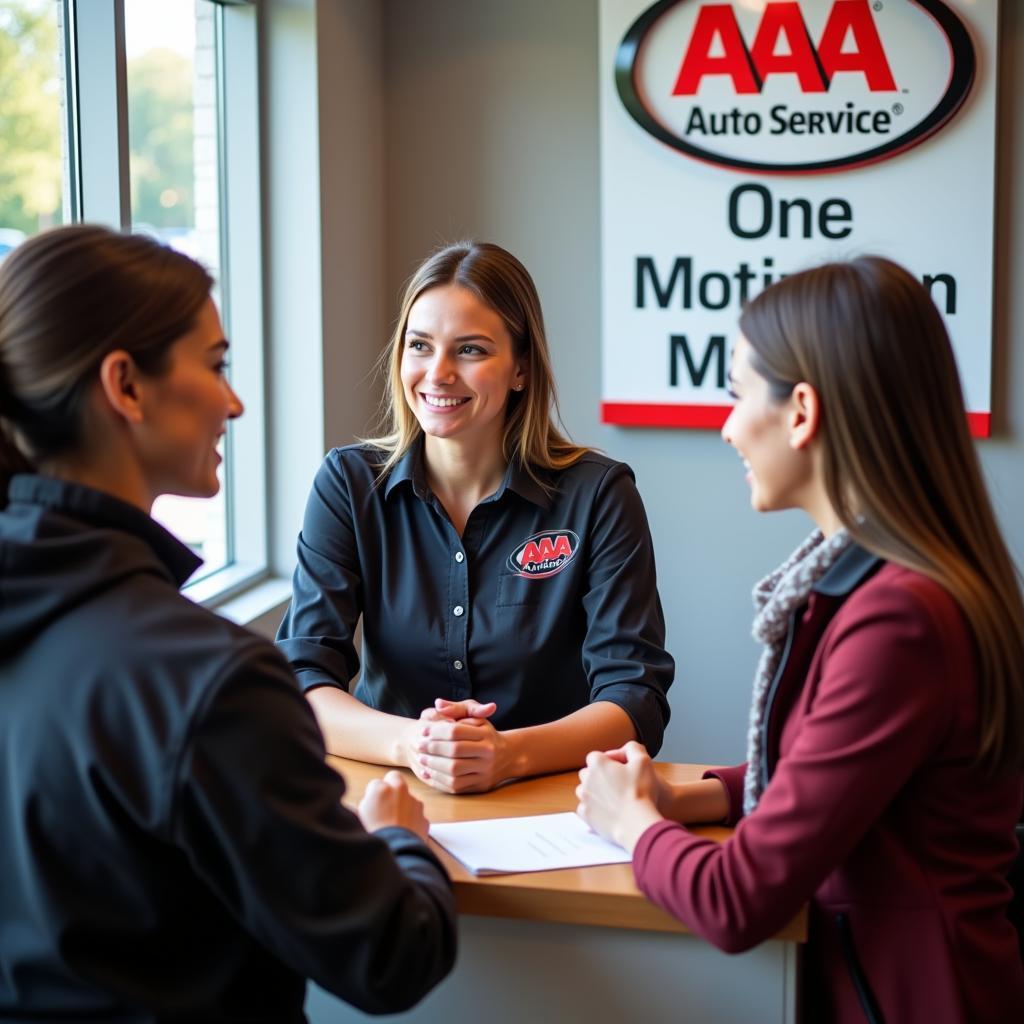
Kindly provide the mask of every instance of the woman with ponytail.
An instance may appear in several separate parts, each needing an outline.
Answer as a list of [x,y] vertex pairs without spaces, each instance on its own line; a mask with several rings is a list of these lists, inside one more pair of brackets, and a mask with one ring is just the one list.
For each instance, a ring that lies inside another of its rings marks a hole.
[[414,1003],[448,972],[454,957],[454,906],[446,874],[427,847],[423,809],[396,773],[371,785],[356,814],[342,806],[343,781],[325,762],[324,741],[293,677],[273,646],[178,594],[199,559],[149,516],[153,500],[162,493],[209,497],[217,492],[218,441],[243,407],[225,378],[226,340],[210,295],[212,280],[198,263],[152,240],[86,225],[55,229],[23,243],[0,267],[0,785],[0,1020],[204,1021],[301,1022],[306,977],[370,1012],[395,1012]]
[[[673,788],[659,782],[646,755],[634,746],[590,755],[581,776],[579,813],[597,830],[631,851],[638,885],[650,898],[727,952],[744,950],[768,938],[809,901],[809,938],[803,972],[803,1012],[807,1021],[992,1024],[1024,1019],[1024,970],[1007,910],[1011,894],[1006,878],[1017,851],[1014,829],[1024,798],[1024,614],[1019,577],[998,529],[971,440],[954,355],[941,318],[923,286],[892,261],[868,257],[794,274],[759,295],[742,315],[730,375],[736,403],[721,433],[743,459],[755,510],[803,509],[817,528],[787,561],[755,587],[754,637],[765,646],[755,675],[746,764],[708,772],[703,781]],[[693,836],[682,822],[735,823],[734,835],[722,845]]]

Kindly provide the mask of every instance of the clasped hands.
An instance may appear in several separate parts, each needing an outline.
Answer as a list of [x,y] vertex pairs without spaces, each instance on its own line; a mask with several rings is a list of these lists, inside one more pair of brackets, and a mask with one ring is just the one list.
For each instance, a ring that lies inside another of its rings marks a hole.
[[489,791],[510,776],[510,753],[508,738],[488,720],[497,708],[494,702],[483,704],[475,700],[449,701],[438,698],[432,708],[425,709],[417,720],[410,725],[405,742],[405,753],[408,765],[417,777],[430,786],[448,793],[470,793]]
[[578,802],[577,813],[595,832],[631,853],[643,832],[666,816],[672,798],[671,788],[657,776],[651,758],[642,744],[632,741],[620,748],[604,752],[594,751],[587,755],[586,765],[579,773],[580,783],[575,791]]

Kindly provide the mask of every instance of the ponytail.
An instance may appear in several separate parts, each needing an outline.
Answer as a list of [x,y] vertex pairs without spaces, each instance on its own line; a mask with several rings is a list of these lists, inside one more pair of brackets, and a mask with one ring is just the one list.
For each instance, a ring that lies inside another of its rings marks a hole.
[[11,478],[18,473],[31,472],[35,469],[30,462],[20,450],[10,435],[7,425],[0,420],[0,509],[5,508],[7,504],[7,492]]
[[72,225],[51,229],[22,242],[0,265],[0,507],[4,507],[11,476],[74,450],[81,442],[82,409],[90,386],[105,355],[116,348],[128,351],[138,366],[148,374],[164,373],[173,343],[192,327],[214,284],[206,270],[190,258],[146,236],[123,234],[95,225]]
[[7,414],[12,401],[0,378],[0,510],[7,506],[7,492],[11,477],[18,473],[33,472],[34,467],[15,441],[14,433]]

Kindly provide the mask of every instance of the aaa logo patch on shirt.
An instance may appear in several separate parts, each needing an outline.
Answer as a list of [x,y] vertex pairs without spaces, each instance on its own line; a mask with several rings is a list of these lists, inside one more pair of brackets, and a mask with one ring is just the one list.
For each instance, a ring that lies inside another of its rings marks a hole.
[[509,556],[508,565],[512,572],[519,576],[532,579],[537,579],[549,577],[563,570],[574,557],[579,547],[579,538],[574,532],[567,530],[554,530],[535,534],[519,545]]

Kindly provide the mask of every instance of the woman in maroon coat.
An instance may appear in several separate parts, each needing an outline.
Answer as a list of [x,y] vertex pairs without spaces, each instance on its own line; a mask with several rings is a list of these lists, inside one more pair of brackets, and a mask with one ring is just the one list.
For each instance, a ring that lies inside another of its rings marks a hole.
[[[890,261],[871,257],[797,273],[762,293],[744,312],[730,374],[736,404],[722,432],[744,460],[755,510],[802,508],[818,527],[782,567],[756,586],[754,636],[765,645],[754,683],[747,763],[707,773],[702,782],[672,787],[658,780],[641,746],[590,755],[581,776],[579,813],[597,830],[631,851],[638,885],[653,900],[721,949],[740,952],[769,937],[809,901],[810,931],[803,976],[804,1018],[811,1021],[998,1022],[1024,1021],[1024,976],[1016,936],[1005,914],[1011,893],[1005,878],[1017,849],[1014,830],[1024,799],[1024,615],[1018,577],[999,533],[970,438],[952,350],[942,321],[923,286]],[[696,837],[679,822],[735,823],[736,831],[724,845]]]

